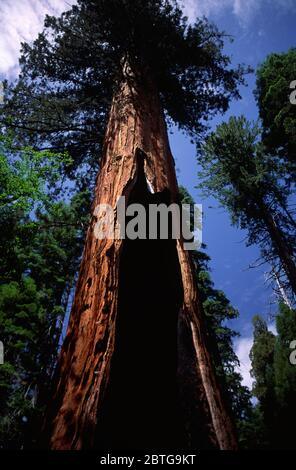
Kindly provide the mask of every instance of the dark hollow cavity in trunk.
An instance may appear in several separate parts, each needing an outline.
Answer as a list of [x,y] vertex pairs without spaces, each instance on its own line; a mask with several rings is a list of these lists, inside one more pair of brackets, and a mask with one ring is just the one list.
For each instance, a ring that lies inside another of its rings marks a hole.
[[[98,420],[97,447],[107,449],[181,449],[185,444],[184,425],[182,417],[177,379],[178,347],[178,316],[183,300],[183,287],[175,240],[170,238],[166,240],[144,240],[140,239],[124,241],[120,262],[118,311],[116,325],[115,348],[111,363],[110,378]],[[148,232],[148,204],[169,204],[169,191],[151,194],[148,189],[143,167],[143,160],[139,155],[137,178],[129,197],[128,204],[139,203],[146,208]]]

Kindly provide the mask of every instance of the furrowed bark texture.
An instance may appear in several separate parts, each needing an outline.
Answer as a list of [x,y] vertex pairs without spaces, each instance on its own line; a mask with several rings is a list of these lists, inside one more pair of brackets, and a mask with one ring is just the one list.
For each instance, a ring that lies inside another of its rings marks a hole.
[[[54,395],[46,417],[46,431],[50,438],[49,448],[54,449],[77,449],[94,448],[96,432],[110,374],[111,360],[114,350],[118,302],[119,272],[123,240],[97,240],[93,232],[98,217],[93,215],[88,229],[76,292],[66,337],[62,349],[57,369]],[[169,189],[171,202],[176,202],[178,190],[173,158],[169,146],[166,124],[158,96],[152,85],[145,84],[128,77],[131,73],[125,66],[125,76],[113,100],[104,144],[102,165],[97,181],[93,211],[98,204],[108,204],[115,208],[118,198],[122,195],[129,196],[137,177],[137,163],[139,154],[144,157],[144,175],[156,194]],[[210,357],[194,272],[189,252],[184,250],[182,241],[177,241],[177,251],[183,287],[183,303],[179,316],[179,322],[186,333],[189,354],[193,366],[196,386],[195,395],[199,418],[207,435],[197,436],[193,446],[199,448],[199,438],[204,440],[203,447],[223,449],[236,449],[236,441],[232,423],[223,402]],[[151,348],[153,348],[153,337],[151,337]]]

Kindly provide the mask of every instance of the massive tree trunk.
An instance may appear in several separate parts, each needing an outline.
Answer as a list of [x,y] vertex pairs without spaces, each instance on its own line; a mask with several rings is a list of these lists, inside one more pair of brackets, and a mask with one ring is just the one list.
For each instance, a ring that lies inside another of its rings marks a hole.
[[[194,271],[189,252],[184,249],[182,240],[140,241],[96,239],[94,232],[97,217],[93,215],[88,229],[76,292],[66,337],[62,349],[57,369],[54,394],[47,412],[45,430],[51,449],[73,449],[125,447],[134,448],[179,447],[189,445],[196,448],[236,449],[236,441],[232,422],[224,404],[212,365]],[[154,198],[166,203],[178,201],[178,191],[173,158],[169,146],[166,125],[158,94],[151,82],[134,76],[126,63],[123,68],[123,79],[113,99],[105,140],[101,168],[97,181],[93,211],[100,204],[108,204],[115,208],[118,198],[123,195],[133,201],[145,203]]]

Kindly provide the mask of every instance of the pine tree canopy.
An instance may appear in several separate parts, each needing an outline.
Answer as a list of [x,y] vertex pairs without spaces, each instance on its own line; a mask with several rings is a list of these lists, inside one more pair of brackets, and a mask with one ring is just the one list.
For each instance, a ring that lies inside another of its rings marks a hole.
[[233,224],[248,231],[247,244],[258,244],[261,249],[261,258],[269,262],[273,267],[278,266],[282,270],[282,260],[280,260],[280,251],[273,238],[269,228],[265,221],[263,212],[267,209],[277,222],[278,227],[284,235],[285,243],[289,253],[295,253],[295,223],[293,217],[293,207],[289,204],[295,187],[291,185],[290,178],[285,179],[286,165],[276,156],[265,152],[266,148],[261,139],[261,130],[258,125],[248,121],[243,115],[239,117],[231,117],[228,122],[223,122],[207,138],[201,148],[198,157],[201,167],[199,174],[199,182],[204,194],[213,196],[228,210]]
[[293,163],[295,171],[296,151],[296,106],[291,102],[290,96],[295,88],[290,87],[296,76],[296,49],[292,48],[287,52],[281,54],[277,53],[270,54],[259,68],[257,72],[256,92],[255,93],[262,122],[264,131],[264,142],[270,152],[274,152]]
[[201,186],[205,194],[209,194],[217,198],[221,204],[229,210],[233,223],[240,223],[242,228],[249,228],[250,232],[254,232],[253,222],[261,226],[262,220],[258,201],[262,201],[270,208],[276,209],[277,205],[286,206],[291,190],[290,184],[283,178],[285,171],[280,162],[272,155],[264,153],[264,148],[260,140],[261,130],[258,125],[248,121],[243,115],[239,117],[231,117],[228,122],[223,122],[207,138],[198,156],[202,169],[199,173],[201,180]]
[[39,148],[49,145],[55,149],[68,150],[74,161],[74,168],[87,163],[92,167],[98,160],[112,96],[122,76],[122,60],[126,58],[133,70],[137,70],[142,79],[148,75],[156,86],[168,121],[177,125],[183,130],[198,138],[205,128],[206,121],[217,112],[226,111],[230,99],[239,97],[238,85],[242,83],[246,69],[242,66],[231,68],[229,57],[222,52],[225,35],[205,19],[198,19],[194,25],[190,25],[175,1],[161,0],[78,0],[77,4],[58,18],[50,16],[46,17],[43,31],[32,44],[23,43],[20,60],[21,74],[13,86],[6,85],[6,104],[2,109],[1,123],[9,128],[14,128],[22,139],[28,138]]

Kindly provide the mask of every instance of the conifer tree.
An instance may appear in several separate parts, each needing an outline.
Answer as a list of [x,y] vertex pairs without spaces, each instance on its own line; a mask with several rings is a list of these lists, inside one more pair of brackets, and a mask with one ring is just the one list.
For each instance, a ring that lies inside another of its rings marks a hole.
[[261,248],[262,257],[280,272],[284,272],[291,290],[296,294],[295,233],[295,221],[289,212],[288,207],[292,189],[290,183],[285,177],[286,169],[277,158],[270,154],[265,152],[265,147],[260,139],[261,131],[259,127],[242,117],[231,117],[228,122],[222,123],[207,139],[199,155],[199,161],[201,165],[200,177],[202,181],[201,185],[205,193],[216,197],[229,212],[233,223],[248,231],[248,244],[257,243]]
[[[28,139],[39,148],[48,144],[53,148],[67,150],[73,159],[73,165],[67,176],[91,174],[100,166],[96,187],[91,220],[88,231],[69,325],[56,373],[54,389],[46,419],[45,433],[51,449],[78,449],[110,446],[110,439],[122,447],[174,447],[180,444],[182,429],[176,381],[177,352],[177,331],[182,331],[190,352],[198,399],[196,406],[199,430],[194,447],[228,449],[237,447],[232,423],[224,404],[211,359],[201,302],[195,281],[192,261],[181,241],[131,243],[111,240],[97,240],[93,234],[96,221],[95,208],[105,202],[115,208],[119,195],[144,203],[143,198],[149,199],[147,182],[158,200],[165,203],[177,202],[178,191],[173,158],[169,147],[165,117],[189,134],[200,137],[205,128],[203,123],[218,111],[225,111],[231,98],[238,97],[237,85],[242,82],[243,68],[232,69],[228,57],[222,54],[223,34],[205,20],[197,20],[193,26],[189,25],[175,2],[164,0],[79,0],[77,4],[59,18],[47,17],[44,30],[32,45],[24,44],[20,61],[21,73],[18,82],[7,90],[7,102],[3,110],[2,123],[16,131],[20,139]],[[141,311],[142,325],[137,324],[137,313]],[[143,362],[139,368],[136,359]]]

